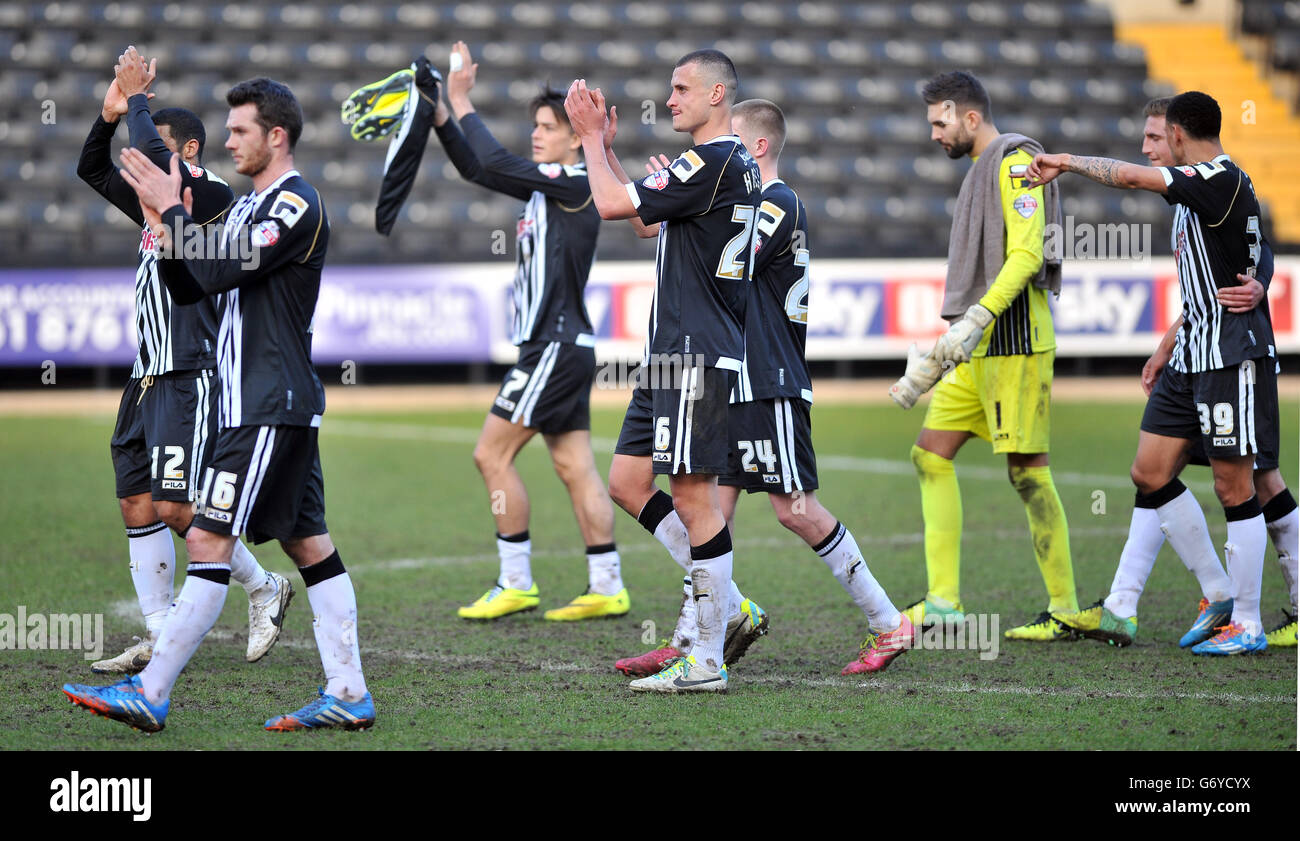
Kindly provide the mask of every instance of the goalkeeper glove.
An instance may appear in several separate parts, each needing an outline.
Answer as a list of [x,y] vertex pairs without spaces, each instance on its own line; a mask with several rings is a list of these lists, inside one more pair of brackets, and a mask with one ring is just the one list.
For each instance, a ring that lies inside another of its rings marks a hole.
[[352,126],[349,134],[358,141],[371,141],[381,139],[400,126],[407,113],[410,88],[415,72],[409,66],[394,73],[382,80],[362,87],[352,93],[341,105],[341,117],[344,123]]
[[903,409],[909,409],[913,407],[920,395],[931,389],[942,376],[945,370],[943,365],[933,357],[933,352],[922,355],[914,342],[909,348],[907,365],[905,373],[889,390],[890,397]]
[[949,362],[959,364],[970,361],[971,355],[980,342],[984,331],[994,320],[993,313],[977,303],[969,308],[962,318],[952,324],[946,333],[939,338],[931,354],[940,362]]

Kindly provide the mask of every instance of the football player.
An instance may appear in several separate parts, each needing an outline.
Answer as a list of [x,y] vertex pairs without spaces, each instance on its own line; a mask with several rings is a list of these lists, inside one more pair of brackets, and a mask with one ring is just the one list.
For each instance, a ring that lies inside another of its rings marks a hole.
[[[1256,488],[1254,469],[1258,458],[1279,452],[1276,354],[1267,306],[1243,307],[1222,304],[1219,292],[1240,287],[1239,275],[1257,277],[1265,248],[1260,209],[1249,176],[1225,153],[1219,140],[1222,117],[1218,103],[1206,94],[1194,91],[1180,94],[1169,103],[1165,117],[1169,153],[1176,165],[1145,167],[1104,158],[1039,153],[1029,169],[1035,184],[1047,184],[1064,172],[1077,172],[1101,184],[1124,189],[1142,189],[1161,194],[1176,209],[1172,238],[1184,311],[1167,365],[1162,368],[1146,406],[1131,475],[1139,493],[1139,505],[1153,510],[1176,552],[1203,584],[1214,578],[1215,599],[1209,599],[1193,631],[1201,640],[1190,646],[1193,654],[1232,655],[1261,651],[1268,647],[1259,612],[1264,549],[1268,532]],[[1199,439],[1208,458],[1227,523],[1227,578],[1223,574],[1198,503],[1177,478],[1191,440]]]

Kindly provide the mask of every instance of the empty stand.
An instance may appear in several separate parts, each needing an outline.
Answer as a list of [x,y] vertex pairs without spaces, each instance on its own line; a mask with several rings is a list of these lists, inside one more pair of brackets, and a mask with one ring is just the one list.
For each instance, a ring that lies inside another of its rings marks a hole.
[[[118,50],[130,43],[160,60],[156,105],[186,105],[201,114],[209,133],[205,162],[243,192],[249,183],[234,173],[224,150],[225,90],[236,81],[262,74],[287,82],[298,95],[307,118],[297,162],[326,198],[333,228],[332,263],[487,260],[490,231],[511,229],[519,203],[461,182],[434,140],[391,239],[373,233],[373,208],[387,145],[354,143],[338,116],[338,102],[355,87],[385,76],[422,51],[444,69],[452,41],[463,37],[481,63],[474,101],[502,143],[520,154],[528,151],[527,101],[545,81],[562,88],[578,75],[603,88],[622,116],[617,150],[635,177],[651,153],[676,154],[690,141],[673,131],[665,103],[673,61],[691,49],[717,44],[738,62],[742,96],[778,101],[791,121],[783,173],[810,207],[815,255],[827,257],[942,256],[956,190],[970,162],[949,160],[930,140],[918,88],[933,72],[961,68],[980,74],[991,94],[998,127],[1037,136],[1048,148],[1140,160],[1141,109],[1146,100],[1169,89],[1149,82],[1144,50],[1118,42],[1106,8],[1081,2],[805,2],[529,3],[501,0],[431,3],[225,3],[197,0],[188,3],[30,2],[0,5],[0,84],[7,94],[0,106],[0,240],[10,264],[131,264],[136,248],[130,225],[74,176],[77,154],[101,101]],[[1074,178],[1066,187],[1067,207],[1083,222],[1137,221],[1153,223],[1157,249],[1167,247],[1167,211],[1157,197],[1124,197]],[[606,225],[600,234],[599,258],[649,258],[651,249],[622,226]],[[1293,4],[1268,4],[1270,14],[1291,13]],[[42,108],[53,102],[57,118],[43,123]]]

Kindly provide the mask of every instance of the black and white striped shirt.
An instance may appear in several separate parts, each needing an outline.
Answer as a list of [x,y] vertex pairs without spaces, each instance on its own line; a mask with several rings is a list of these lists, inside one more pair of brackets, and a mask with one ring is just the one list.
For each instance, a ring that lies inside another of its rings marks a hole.
[[[111,160],[111,144],[117,123],[108,123],[97,117],[84,145],[78,165],[78,175],[142,228],[135,279],[135,300],[138,352],[130,375],[135,378],[208,368],[214,364],[217,321],[216,303],[208,299],[189,306],[177,306],[158,277],[154,235],[144,221],[136,195]],[[221,215],[234,198],[228,183],[210,171],[196,165],[181,164],[182,187],[192,190],[195,220],[205,223]],[[132,145],[145,153],[159,167],[167,169],[172,154],[160,137],[150,115],[147,97],[141,94],[130,98],[127,117]]]
[[516,222],[516,269],[513,287],[512,344],[540,341],[595,347],[594,331],[585,306],[584,293],[593,259],[601,220],[592,199],[587,173],[583,164],[536,163],[510,153],[499,144],[476,113],[468,113],[459,126],[451,119],[435,130],[451,161],[463,177],[484,187],[527,201]]
[[1234,366],[1246,360],[1275,355],[1273,334],[1266,307],[1257,307],[1245,313],[1232,313],[1216,301],[1217,289],[1238,286],[1237,274],[1256,275],[1266,243],[1261,228],[1261,211],[1249,177],[1225,153],[1208,162],[1160,168],[1167,186],[1165,200],[1176,207],[1171,240],[1183,302],[1183,324],[1178,333],[1170,365],[1181,372],[1196,373]]
[[809,298],[809,267],[810,257],[806,209],[794,190],[778,177],[762,185],[762,202],[759,210],[752,282],[749,286],[744,328],[745,352],[732,401],[738,403],[773,398],[799,398],[812,403],[812,385],[805,355]]
[[660,223],[656,261],[656,286],[650,315],[646,349],[646,363],[653,358],[699,356],[703,365],[739,372],[745,351],[743,328],[753,262],[758,213],[762,202],[762,178],[757,165],[736,135],[727,135],[696,145],[679,156],[668,167],[624,186],[643,224]]
[[[263,425],[318,426],[324,409],[324,391],[311,360],[312,326],[329,235],[328,222],[319,193],[292,169],[260,192],[245,195],[229,210],[221,233],[227,254],[182,255],[159,261],[160,276],[177,301],[191,301],[219,294],[221,318],[217,339],[217,364],[221,387],[219,422],[222,428]],[[171,227],[190,221],[179,206],[168,210],[162,218]]]

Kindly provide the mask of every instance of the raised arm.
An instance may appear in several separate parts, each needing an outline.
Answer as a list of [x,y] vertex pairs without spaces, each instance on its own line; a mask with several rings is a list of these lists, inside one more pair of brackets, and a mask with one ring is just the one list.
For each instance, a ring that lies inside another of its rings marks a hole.
[[127,110],[127,101],[114,80],[109,86],[104,99],[100,115],[93,124],[81,151],[77,168],[78,176],[137,224],[144,225],[144,219],[135,193],[120,175],[111,158],[111,144],[119,119]]
[[150,96],[147,91],[156,77],[156,58],[148,64],[131,45],[119,56],[115,71],[115,81],[122,93],[127,99],[127,122],[131,145],[145,153],[156,166],[163,169],[167,167],[171,152],[159,134],[153,122],[148,103]]
[[1075,156],[1068,154],[1040,154],[1035,156],[1027,172],[1033,187],[1045,185],[1064,172],[1077,173],[1106,186],[1124,189],[1141,189],[1163,194],[1167,191],[1167,183],[1161,168],[1142,166],[1108,158]]
[[585,80],[578,79],[570,86],[565,104],[570,124],[582,140],[593,199],[602,219],[611,220],[629,219],[637,215],[637,210],[628,192],[626,183],[615,174],[607,159],[604,141],[605,116],[603,96],[597,91],[588,90]]
[[[617,115],[615,106],[611,106],[606,117],[602,137],[603,145],[607,163],[617,179],[624,184],[631,183],[631,179],[624,170],[612,147],[612,143],[617,133]],[[659,225],[648,225],[642,222],[638,216],[632,216],[627,219],[640,238],[652,238],[657,236],[659,231]]]

